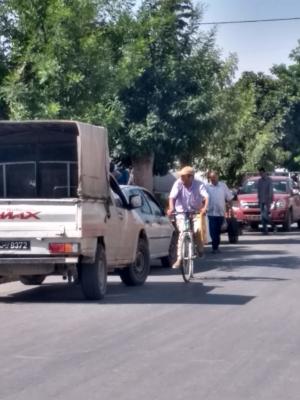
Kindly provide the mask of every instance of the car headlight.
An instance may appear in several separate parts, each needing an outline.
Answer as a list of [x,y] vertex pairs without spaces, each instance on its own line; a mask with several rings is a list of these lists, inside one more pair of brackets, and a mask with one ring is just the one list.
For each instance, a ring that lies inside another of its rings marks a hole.
[[286,206],[286,201],[282,199],[278,200],[275,202],[276,209],[277,208],[285,208]]
[[246,208],[248,205],[249,204],[245,201],[241,200],[240,203],[241,208]]
[[282,209],[286,207],[286,201],[283,199],[279,199],[281,200],[277,200],[273,202],[272,202],[271,206],[271,210],[275,209],[279,208],[277,209]]

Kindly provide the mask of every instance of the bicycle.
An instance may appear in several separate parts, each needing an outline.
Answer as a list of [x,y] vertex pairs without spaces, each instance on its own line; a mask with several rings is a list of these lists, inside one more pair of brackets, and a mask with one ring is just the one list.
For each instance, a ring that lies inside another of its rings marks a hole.
[[181,269],[182,277],[187,284],[193,276],[194,268],[194,260],[197,256],[195,251],[195,247],[193,227],[193,216],[200,214],[190,211],[185,212],[176,212],[172,214],[176,216],[180,214],[184,215],[184,229],[182,233],[183,237],[182,236],[181,257],[182,262],[181,265]]

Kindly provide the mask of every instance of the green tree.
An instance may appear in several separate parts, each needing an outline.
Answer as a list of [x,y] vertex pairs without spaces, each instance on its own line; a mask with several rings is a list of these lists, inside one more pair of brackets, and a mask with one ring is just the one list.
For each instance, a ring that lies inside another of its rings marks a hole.
[[52,0],[7,0],[2,15],[8,27],[9,15],[13,16],[13,22],[6,31],[6,41],[10,44],[9,59],[10,71],[3,84],[1,92],[9,107],[10,117],[15,119],[36,118],[69,118],[108,125],[115,129],[121,124],[122,116],[117,96],[120,84],[126,84],[131,75],[135,75],[137,67],[128,66],[116,49],[124,47],[124,41],[116,43],[116,38],[120,39],[121,30],[125,31],[125,27],[130,21],[128,14],[132,2],[124,1]]
[[[153,162],[155,171],[163,174],[173,162],[178,159],[183,163],[191,162],[200,151],[203,137],[211,133],[214,125],[214,104],[215,94],[219,89],[219,74],[223,66],[215,49],[214,38],[212,33],[206,35],[199,30],[199,23],[201,19],[201,11],[193,6],[192,2],[188,0],[145,0],[137,16],[139,27],[137,32],[138,40],[144,43],[145,65],[144,71],[127,87],[120,91],[120,99],[125,111],[123,128],[118,131],[115,140],[120,155],[124,154],[129,157],[133,164],[136,174],[135,179],[137,183],[146,185],[151,188]],[[141,176],[136,175],[138,171],[142,171]]]
[[277,166],[282,166],[288,155],[287,151],[282,146],[282,134],[281,130],[282,118],[282,107],[279,94],[280,85],[278,79],[259,73],[247,72],[234,84],[229,84],[219,96],[219,108],[218,123],[213,136],[207,144],[207,155],[204,159],[204,163],[209,167],[217,170],[231,185],[239,183],[246,172],[256,172],[258,167],[262,166],[271,171]]
[[279,84],[278,91],[278,99],[280,106],[280,120],[279,129],[281,136],[281,146],[289,155],[283,165],[290,170],[300,170],[300,79],[300,40],[298,45],[292,52],[290,56],[292,63],[288,66],[282,65],[275,66],[272,71],[278,79]]

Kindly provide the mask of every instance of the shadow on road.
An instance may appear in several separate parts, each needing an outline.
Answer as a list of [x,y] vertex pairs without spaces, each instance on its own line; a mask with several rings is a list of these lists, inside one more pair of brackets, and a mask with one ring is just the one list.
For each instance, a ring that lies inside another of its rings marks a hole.
[[255,297],[251,296],[209,293],[217,287],[215,286],[207,286],[202,284],[201,280],[196,279],[188,284],[181,282],[147,282],[143,287],[127,287],[120,283],[114,282],[108,285],[108,291],[104,300],[92,302],[84,299],[79,286],[71,285],[67,285],[63,283],[47,284],[43,284],[42,286],[0,297],[0,303],[58,303],[103,304],[200,304],[229,305],[245,305]]
[[245,269],[249,267],[254,268],[268,267],[286,269],[300,269],[300,258],[293,256],[284,256],[271,258],[265,257],[253,257],[249,256],[248,259],[244,254],[240,259],[236,258],[224,258],[220,260],[219,264],[215,261],[212,263],[208,263],[203,267],[203,271],[205,271],[213,269],[217,269],[223,271],[228,271],[236,269]]
[[218,282],[239,281],[244,281],[248,282],[255,281],[259,282],[270,281],[278,282],[283,281],[287,281],[290,279],[280,278],[270,277],[250,276],[252,277],[246,276],[228,276],[224,277],[218,276],[206,276],[202,278],[202,281],[214,281]]

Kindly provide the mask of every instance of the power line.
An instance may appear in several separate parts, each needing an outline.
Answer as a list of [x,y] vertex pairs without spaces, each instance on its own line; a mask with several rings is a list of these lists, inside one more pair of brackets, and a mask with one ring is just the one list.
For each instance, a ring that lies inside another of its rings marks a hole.
[[254,23],[274,22],[286,21],[299,20],[300,20],[300,17],[292,17],[290,18],[275,18],[265,19],[245,20],[225,21],[207,22],[203,22],[199,24],[203,25],[216,25],[235,24]]

